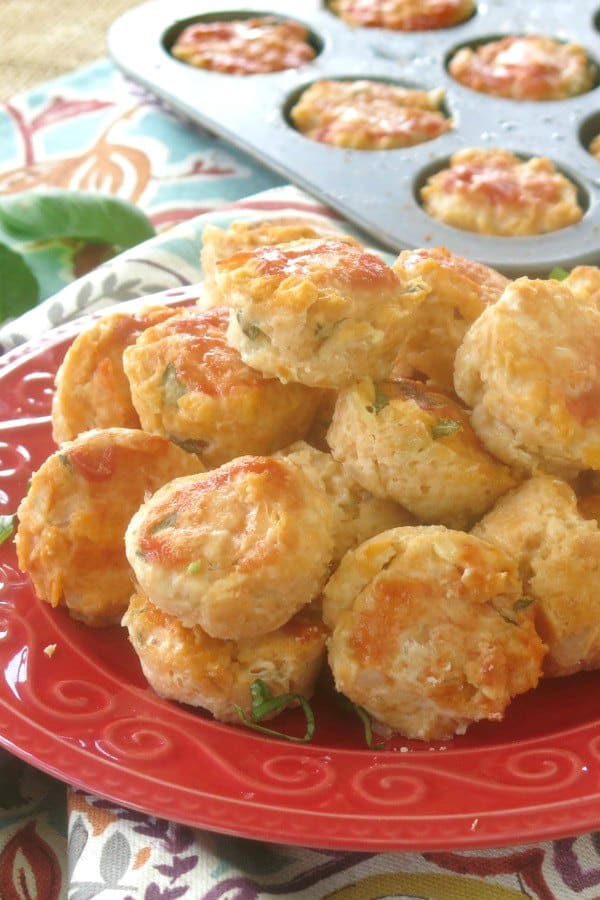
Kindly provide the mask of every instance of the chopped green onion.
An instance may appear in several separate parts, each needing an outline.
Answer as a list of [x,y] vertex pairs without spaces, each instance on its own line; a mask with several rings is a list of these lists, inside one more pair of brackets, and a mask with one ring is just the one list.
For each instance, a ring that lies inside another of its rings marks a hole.
[[[241,722],[248,727],[259,732],[273,736],[283,738],[291,742],[304,743],[308,742],[313,738],[315,727],[314,715],[308,700],[300,694],[290,693],[279,695],[273,695],[268,685],[260,679],[256,679],[250,686],[252,702],[249,718],[239,705],[234,704],[234,708]],[[291,701],[296,701],[301,705],[306,721],[306,733],[301,737],[292,736],[257,724],[269,714],[281,712]]]
[[10,538],[14,531],[16,515],[0,515],[0,545]]
[[385,748],[385,743],[379,742],[375,744],[370,716],[364,708],[358,705],[342,694],[337,694],[337,702],[345,709],[352,711],[359,717],[363,725],[365,740],[368,747],[375,750],[381,750]]
[[462,425],[460,421],[452,419],[441,419],[432,425],[430,430],[433,438],[436,439],[450,435],[462,429]]
[[513,605],[513,610],[518,612],[527,608],[532,605],[533,599],[527,597],[523,597],[515,602]]
[[178,400],[183,396],[188,393],[188,389],[184,382],[178,377],[176,367],[170,362],[164,370],[161,381],[161,385],[164,397],[166,403],[172,405],[176,405]]
[[196,560],[188,565],[187,570],[187,574],[197,574],[202,568],[202,562]]
[[244,319],[241,310],[236,310],[236,317],[241,330],[248,339],[252,340],[264,339],[268,336],[259,327],[251,323],[247,323]]
[[202,451],[207,447],[208,443],[206,440],[200,439],[182,439],[184,440],[177,439],[170,435],[169,438],[174,444],[187,452],[197,455],[201,455]]
[[150,528],[150,533],[154,534],[175,524],[177,516],[176,512],[171,514],[160,520],[154,525]]

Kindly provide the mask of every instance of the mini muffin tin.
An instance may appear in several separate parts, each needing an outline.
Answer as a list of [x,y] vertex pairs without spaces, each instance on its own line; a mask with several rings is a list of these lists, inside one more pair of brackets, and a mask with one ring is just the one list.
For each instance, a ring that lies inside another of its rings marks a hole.
[[[318,0],[247,0],[243,5],[227,0],[172,0],[168,2],[148,2],[129,11],[114,23],[109,34],[109,51],[118,66],[173,107],[245,151],[341,213],[379,243],[392,250],[444,245],[451,251],[495,267],[510,276],[547,274],[555,265],[568,268],[578,264],[600,264],[600,165],[585,148],[600,128],[600,87],[568,100],[540,102],[518,101],[477,93],[455,82],[446,70],[448,60],[461,45],[474,45],[508,35],[539,34],[581,44],[600,71],[600,0],[552,0],[480,2],[474,16],[458,26],[424,32],[401,32],[348,26]],[[449,157],[462,147],[503,147],[522,157],[546,156],[577,185],[584,214],[580,223],[541,236],[500,238],[462,231],[431,219],[419,205],[418,191],[428,176],[448,165]],[[446,94],[445,109],[454,121],[454,129],[431,141],[408,148],[372,151],[340,149],[305,138],[291,125],[289,110],[303,90],[318,79],[377,79],[422,89],[444,88]],[[238,76],[197,69],[174,58],[169,50],[181,30],[196,21],[214,21],[258,16],[294,19],[306,25],[317,54],[313,61],[298,69],[260,75]]]

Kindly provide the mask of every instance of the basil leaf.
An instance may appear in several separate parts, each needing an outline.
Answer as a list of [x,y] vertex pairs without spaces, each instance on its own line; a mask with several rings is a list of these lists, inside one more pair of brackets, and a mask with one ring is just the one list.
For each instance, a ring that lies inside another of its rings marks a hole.
[[385,749],[385,743],[381,742],[375,743],[370,716],[364,708],[358,705],[342,694],[338,694],[336,698],[340,706],[347,710],[352,711],[359,717],[363,725],[365,741],[369,749],[380,750]]
[[14,531],[15,515],[0,515],[0,545],[10,538]]
[[23,192],[0,199],[0,224],[11,237],[23,240],[43,240],[70,237],[110,244],[125,250],[155,235],[155,229],[147,216],[136,206],[120,198],[91,193],[58,189],[48,189]]
[[561,281],[568,277],[569,271],[559,266],[554,268],[553,268],[549,274],[548,279],[554,280]]
[[0,243],[0,321],[10,317],[16,317],[37,304],[40,294],[39,286],[36,278],[22,256],[3,243]]
[[[307,699],[301,694],[290,693],[274,696],[266,683],[260,679],[256,679],[250,686],[252,702],[249,718],[239,705],[234,704],[234,708],[241,722],[251,729],[272,736],[283,738],[291,742],[306,743],[310,741],[314,735],[315,723],[313,711]],[[306,724],[305,734],[300,737],[290,735],[262,726],[258,722],[266,716],[274,712],[279,712],[291,701],[297,701],[301,706],[305,716]]]

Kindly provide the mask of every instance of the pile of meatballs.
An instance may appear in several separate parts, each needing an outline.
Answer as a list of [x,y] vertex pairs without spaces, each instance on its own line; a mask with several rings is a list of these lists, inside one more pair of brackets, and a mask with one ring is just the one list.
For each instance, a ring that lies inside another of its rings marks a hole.
[[480,719],[500,720],[512,698],[535,687],[539,680],[600,667],[600,597],[596,589],[600,547],[600,269],[580,265],[563,280],[507,279],[496,271],[438,248],[403,251],[392,265],[319,218],[299,217],[205,227],[203,238],[204,287],[195,307],[152,306],[107,314],[78,335],[57,374],[52,419],[57,450],[40,466],[18,511],[17,556],[40,598],[94,628],[123,622],[148,682],[160,696],[207,710],[220,720],[234,722],[252,710],[252,686],[259,678],[274,695],[311,695],[323,665],[329,665],[337,689],[369,714],[377,730],[420,740],[446,740]]

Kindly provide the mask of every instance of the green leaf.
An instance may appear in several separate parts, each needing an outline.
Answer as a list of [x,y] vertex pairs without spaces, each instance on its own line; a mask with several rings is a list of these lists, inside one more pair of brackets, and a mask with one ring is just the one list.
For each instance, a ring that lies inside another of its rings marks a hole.
[[14,531],[15,515],[0,515],[0,545],[10,538]]
[[554,280],[561,281],[568,277],[569,271],[561,267],[555,267],[550,271],[548,278]]
[[55,239],[69,237],[110,244],[125,250],[153,236],[155,232],[153,225],[144,213],[134,205],[117,197],[91,193],[58,189],[48,189],[22,192],[0,199],[0,224],[11,237],[27,241]]
[[359,717],[363,725],[365,741],[369,749],[380,750],[385,749],[385,743],[381,742],[375,743],[370,716],[363,707],[358,705],[342,694],[337,694],[337,702],[345,709],[352,711]]
[[40,292],[37,280],[22,256],[4,244],[0,242],[0,321],[10,317],[16,317],[37,304]]
[[[310,741],[314,735],[315,723],[313,711],[308,701],[303,695],[292,693],[273,695],[268,685],[260,679],[255,679],[250,688],[252,703],[249,718],[239,705],[234,704],[234,708],[241,722],[248,727],[261,733],[282,738],[291,742],[306,743]],[[291,701],[297,701],[302,708],[306,721],[306,727],[305,734],[300,737],[290,735],[262,726],[257,723],[269,714],[281,712]]]

